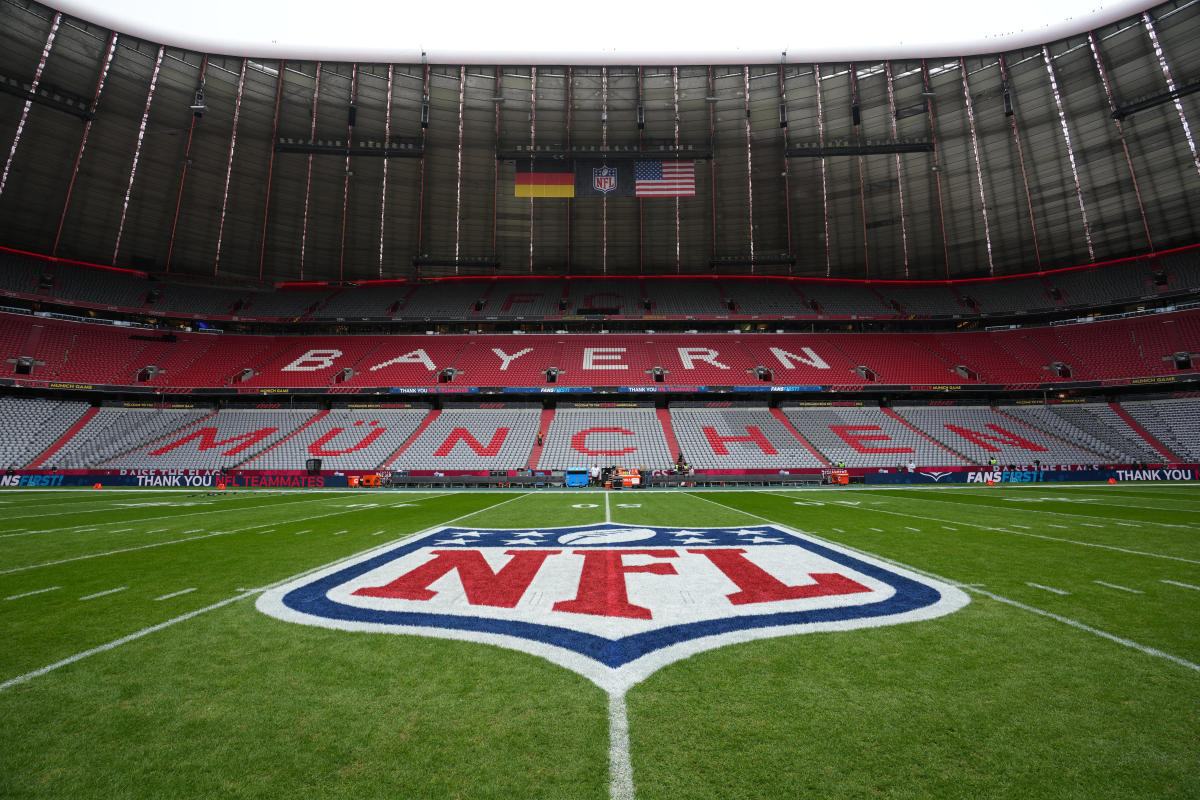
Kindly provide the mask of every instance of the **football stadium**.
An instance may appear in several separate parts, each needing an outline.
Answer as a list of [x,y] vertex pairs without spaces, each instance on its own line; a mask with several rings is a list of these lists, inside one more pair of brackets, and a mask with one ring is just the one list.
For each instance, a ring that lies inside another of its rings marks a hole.
[[614,800],[829,798],[1200,798],[1200,0],[964,9],[933,0],[924,9],[763,9],[555,8],[273,7],[261,32],[252,25],[267,3],[169,8],[130,2],[0,0],[0,798],[356,798]]

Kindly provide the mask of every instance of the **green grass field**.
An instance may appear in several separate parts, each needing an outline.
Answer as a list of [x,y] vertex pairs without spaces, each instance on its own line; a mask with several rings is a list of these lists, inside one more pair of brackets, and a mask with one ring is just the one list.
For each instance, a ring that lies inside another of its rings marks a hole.
[[490,645],[416,636],[338,631],[290,623],[259,613],[254,601],[268,586],[449,521],[484,528],[568,526],[605,521],[664,526],[746,526],[772,521],[963,587],[972,601],[954,613],[924,622],[765,639],[716,648],[666,666],[627,691],[628,741],[635,796],[640,800],[688,798],[1200,798],[1200,487],[1191,484],[674,492],[335,492],[7,491],[0,498],[0,798],[627,798],[610,773],[610,699],[585,677],[530,654]]

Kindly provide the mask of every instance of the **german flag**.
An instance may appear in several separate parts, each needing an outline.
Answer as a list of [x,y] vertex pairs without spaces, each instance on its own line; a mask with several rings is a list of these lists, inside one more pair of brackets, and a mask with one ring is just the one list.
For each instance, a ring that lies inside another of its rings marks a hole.
[[546,197],[569,198],[574,197],[575,176],[573,171],[568,172],[548,171],[534,171],[533,166],[526,163],[520,165],[515,175],[515,197],[541,198]]

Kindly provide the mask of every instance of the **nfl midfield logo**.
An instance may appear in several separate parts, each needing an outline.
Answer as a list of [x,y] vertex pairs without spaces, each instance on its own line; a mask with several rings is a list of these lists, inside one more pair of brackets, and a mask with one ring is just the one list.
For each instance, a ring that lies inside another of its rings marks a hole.
[[617,169],[606,166],[593,168],[593,185],[594,189],[602,193],[607,193],[616,189],[617,185]]
[[667,664],[714,647],[759,638],[887,625],[934,618],[960,609],[969,599],[961,590],[775,525],[716,528],[634,527],[613,522],[563,528],[497,530],[444,527],[424,536],[393,544],[265,593],[258,600],[259,611],[284,620],[344,630],[386,632],[468,640],[523,650],[578,672],[611,692],[620,692]]

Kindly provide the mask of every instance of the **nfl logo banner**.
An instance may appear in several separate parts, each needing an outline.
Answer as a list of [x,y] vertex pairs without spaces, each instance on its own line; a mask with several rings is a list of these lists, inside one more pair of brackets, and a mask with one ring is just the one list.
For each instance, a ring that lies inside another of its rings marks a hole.
[[575,178],[575,198],[602,198],[633,197],[635,192],[635,179],[633,165],[627,162],[609,163],[597,160],[578,160],[574,162]]
[[612,192],[617,188],[617,169],[606,166],[593,168],[592,173],[593,180],[592,183],[594,189],[605,194]]
[[622,692],[667,664],[716,647],[763,638],[864,628],[926,620],[954,612],[968,603],[968,596],[957,588],[775,524],[742,527],[690,528],[599,523],[565,528],[491,529],[448,527],[388,545],[264,593],[257,602],[259,611],[286,621],[348,631],[393,633],[465,640],[521,650],[578,672],[610,692]]

